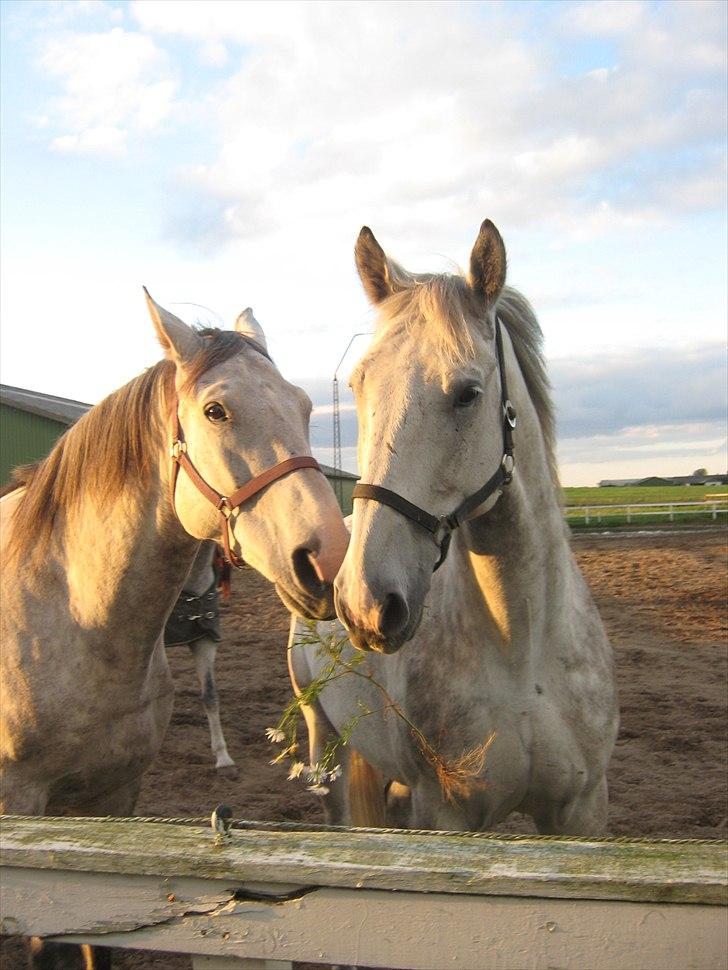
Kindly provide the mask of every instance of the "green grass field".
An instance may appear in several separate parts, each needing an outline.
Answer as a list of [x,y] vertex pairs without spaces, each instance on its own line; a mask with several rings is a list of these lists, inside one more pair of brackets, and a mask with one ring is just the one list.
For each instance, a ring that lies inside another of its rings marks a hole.
[[[572,528],[590,528],[605,526],[612,528],[625,526],[634,528],[699,524],[725,524],[728,519],[728,485],[716,486],[660,486],[563,488],[563,497],[568,522]],[[669,504],[681,502],[705,503],[705,508],[696,507],[688,509],[675,510],[671,521]],[[639,505],[654,504],[656,508],[640,510]],[[615,506],[632,506],[630,513]],[[720,511],[714,516],[714,507]],[[588,508],[588,521],[585,513]]]
[[728,485],[716,486],[640,486],[618,487],[568,487],[563,489],[564,505],[569,506],[600,505],[624,505],[634,503],[659,503],[703,501],[707,495],[728,495]]

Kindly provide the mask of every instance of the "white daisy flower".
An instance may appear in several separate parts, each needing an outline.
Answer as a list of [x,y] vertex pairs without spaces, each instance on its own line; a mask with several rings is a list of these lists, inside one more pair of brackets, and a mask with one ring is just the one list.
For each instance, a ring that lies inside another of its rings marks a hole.
[[324,774],[321,764],[317,763],[307,766],[305,770],[307,781],[317,784],[321,781]]
[[277,728],[267,727],[265,731],[266,736],[270,742],[275,743],[282,743],[285,739],[285,735],[283,731]]
[[293,780],[299,778],[306,766],[302,761],[297,761],[292,764],[288,776],[288,780]]

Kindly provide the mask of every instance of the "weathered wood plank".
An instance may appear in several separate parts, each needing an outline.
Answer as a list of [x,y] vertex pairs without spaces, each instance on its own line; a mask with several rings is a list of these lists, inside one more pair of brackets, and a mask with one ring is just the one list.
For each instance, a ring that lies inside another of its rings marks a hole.
[[235,831],[231,843],[215,847],[209,829],[174,824],[59,818],[16,819],[8,816],[1,822],[0,857],[3,866],[125,873],[137,875],[181,876],[291,883],[301,885],[455,893],[720,904],[726,902],[726,844],[548,840],[523,838],[517,842],[495,839],[476,839],[455,833],[430,835],[405,833]]
[[428,970],[543,970],[557,967],[561,970],[625,970],[723,970],[727,960],[728,910],[714,906],[526,898],[325,888],[280,903],[247,898],[245,888],[227,881],[9,868],[3,874],[3,913],[15,932],[36,932],[69,941],[207,955],[216,969],[232,958],[285,961],[290,960]]
[[292,970],[292,963],[288,961],[282,961],[250,958],[252,959],[242,959],[216,956],[198,955],[192,955],[192,970]]

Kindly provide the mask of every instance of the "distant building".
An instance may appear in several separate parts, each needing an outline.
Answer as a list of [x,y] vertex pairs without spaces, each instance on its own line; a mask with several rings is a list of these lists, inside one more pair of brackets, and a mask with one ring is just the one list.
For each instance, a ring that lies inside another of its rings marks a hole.
[[598,483],[599,487],[650,486],[673,486],[696,485],[728,485],[728,475],[712,475],[700,476],[693,475],[687,476],[659,477],[653,476],[641,479],[603,480]]
[[[22,388],[0,384],[0,487],[10,480],[12,469],[19,465],[35,462],[45,457],[62,434],[92,406],[89,404]],[[322,470],[336,492],[336,482],[341,482],[343,495],[342,510],[346,515],[351,512],[353,488],[359,477],[353,474],[321,464]]]

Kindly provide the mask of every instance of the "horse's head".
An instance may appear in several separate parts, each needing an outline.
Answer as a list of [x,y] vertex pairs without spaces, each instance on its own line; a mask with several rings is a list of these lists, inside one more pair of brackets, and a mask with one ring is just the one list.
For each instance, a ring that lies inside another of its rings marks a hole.
[[[170,443],[175,439],[188,464],[171,472],[174,511],[184,529],[195,538],[221,540],[227,530],[231,554],[241,557],[274,583],[287,607],[308,617],[329,618],[333,611],[332,584],[346,549],[348,536],[332,489],[321,472],[313,467],[300,467],[274,478],[232,510],[226,507],[227,524],[218,507],[217,497],[229,497],[266,471],[294,458],[310,455],[308,430],[311,402],[301,389],[285,381],[268,356],[263,332],[249,309],[240,315],[233,331],[196,331],[148,298],[150,313],[167,358],[174,364],[175,404],[170,415]],[[195,472],[210,492],[195,482]]]
[[[351,376],[359,423],[359,464],[363,482],[376,487],[355,500],[349,549],[335,583],[337,611],[357,647],[391,653],[414,635],[449,526],[438,522],[464,505],[496,473],[496,486],[508,478],[511,469],[504,456],[504,405],[493,309],[505,283],[506,253],[495,225],[486,220],[474,245],[469,276],[409,274],[387,257],[368,228],[361,229],[354,254],[366,293],[380,312],[374,344]],[[465,517],[484,510],[495,501],[497,486],[490,495],[463,512]],[[418,511],[427,517],[417,522]]]

